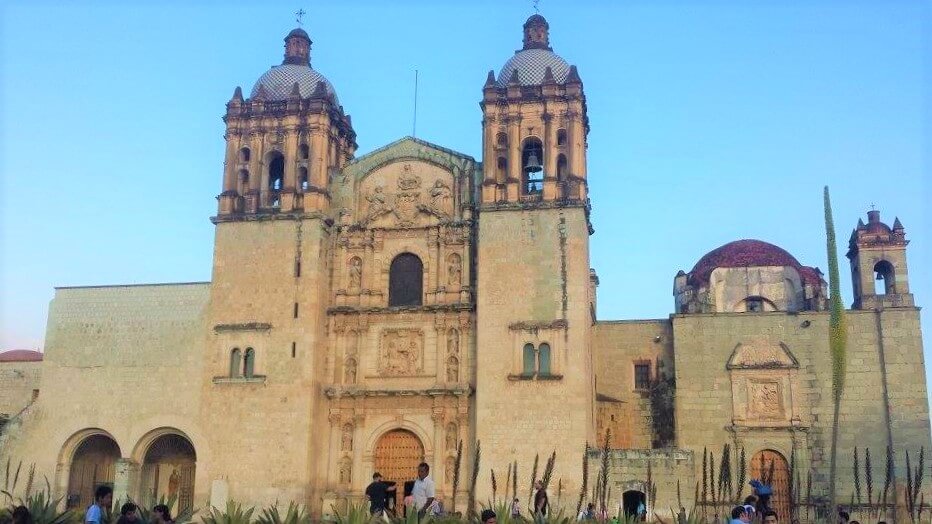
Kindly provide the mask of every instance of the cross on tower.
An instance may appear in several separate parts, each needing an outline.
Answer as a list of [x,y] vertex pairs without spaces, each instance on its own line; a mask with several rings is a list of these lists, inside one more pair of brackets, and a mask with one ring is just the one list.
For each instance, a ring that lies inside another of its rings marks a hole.
[[295,12],[296,17],[296,21],[299,25],[303,25],[302,19],[303,17],[306,13],[303,9],[304,8],[300,8],[297,12]]
[[535,12],[535,13],[539,13],[539,7],[538,9],[539,0],[533,0],[533,5]]

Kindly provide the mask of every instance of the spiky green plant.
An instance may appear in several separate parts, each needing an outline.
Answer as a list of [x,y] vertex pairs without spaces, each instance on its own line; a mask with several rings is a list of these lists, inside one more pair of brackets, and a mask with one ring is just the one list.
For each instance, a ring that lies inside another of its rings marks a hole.
[[534,495],[534,486],[537,479],[538,468],[539,464],[539,454],[535,454],[530,481],[529,491],[529,495],[528,500],[532,500]]
[[[173,517],[174,524],[185,524],[191,522],[198,510],[192,507],[176,509],[178,501],[178,496],[174,494],[167,497],[163,494],[156,499],[150,497],[142,503],[138,503],[130,499],[129,502],[134,502],[137,506],[137,512],[141,521],[146,523],[154,521],[154,516],[150,509],[156,505],[164,505],[169,508],[169,512]],[[118,503],[113,505],[116,508],[122,505]],[[114,524],[117,519],[113,518]]]
[[596,500],[600,503],[600,509],[606,507],[608,478],[609,460],[609,447],[610,443],[611,429],[607,428],[605,433],[605,437],[601,455],[601,460],[599,478],[599,484],[601,489]]
[[476,513],[475,509],[476,505],[476,486],[480,468],[481,456],[481,441],[477,440],[474,449],[474,456],[472,473],[469,492],[468,509],[468,517],[473,517]]
[[706,505],[708,501],[708,450],[706,446],[703,450],[702,471],[702,490],[701,501],[703,516],[705,513]]
[[836,477],[837,467],[837,450],[839,427],[839,417],[841,400],[845,385],[846,367],[846,355],[847,333],[844,309],[841,298],[837,249],[829,190],[828,186],[824,187],[824,207],[829,276],[830,296],[830,320],[829,333],[832,364],[833,416],[830,458],[829,496],[832,508],[837,505]]
[[541,480],[543,489],[547,489],[552,478],[553,473],[555,466],[556,455],[556,451],[554,450],[548,459],[545,466],[543,475]]
[[[203,524],[253,524],[252,517],[255,511],[254,507],[244,508],[242,504],[238,503],[233,500],[228,500],[225,508],[222,510],[212,506],[202,518]],[[352,521],[340,520],[340,514],[335,511],[337,517],[341,524],[360,524],[360,521]]]
[[290,502],[284,515],[282,515],[277,504],[263,508],[260,514],[256,519],[256,524],[312,524],[313,520],[307,510],[305,506]]
[[862,504],[861,473],[859,459],[858,447],[854,447],[853,462],[853,476],[855,495],[856,500],[858,505]]
[[868,447],[865,451],[865,458],[864,465],[867,495],[868,505],[873,506],[873,484],[872,467],[870,450]]
[[741,447],[738,459],[737,481],[736,484],[735,504],[742,502],[742,497],[747,474],[747,465],[745,448]]
[[579,514],[587,492],[588,476],[588,470],[589,444],[586,442],[582,464],[582,478],[579,496],[575,514]]
[[881,498],[881,507],[885,512],[888,508],[888,496],[893,480],[895,473],[894,457],[892,447],[888,445],[887,448],[885,474],[885,480]]
[[517,498],[517,486],[518,472],[517,474],[518,467],[518,463],[515,459],[514,464],[512,471],[512,495],[511,499],[513,500]]
[[497,483],[494,468],[490,470],[491,481],[492,495],[492,505],[494,506],[497,502]]
[[454,465],[453,481],[452,490],[453,488],[451,510],[455,512],[456,510],[456,502],[460,479],[461,469],[462,453],[463,443],[460,439],[457,444],[456,455]]

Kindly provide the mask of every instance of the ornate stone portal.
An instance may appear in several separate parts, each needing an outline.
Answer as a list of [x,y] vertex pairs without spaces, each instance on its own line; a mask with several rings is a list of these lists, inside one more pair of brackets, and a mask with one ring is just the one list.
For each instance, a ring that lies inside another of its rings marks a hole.
[[379,355],[379,374],[383,376],[411,376],[420,373],[423,368],[423,334],[420,330],[408,329],[388,329],[382,332]]

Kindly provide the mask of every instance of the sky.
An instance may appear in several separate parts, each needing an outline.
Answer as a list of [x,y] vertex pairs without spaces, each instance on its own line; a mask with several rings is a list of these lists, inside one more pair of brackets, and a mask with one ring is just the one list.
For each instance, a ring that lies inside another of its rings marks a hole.
[[[489,69],[497,71],[521,44],[523,22],[533,12],[532,1],[448,1],[168,2],[59,2],[15,0],[0,7],[0,349],[43,348],[48,305],[56,286],[209,281],[216,196],[220,191],[224,148],[222,115],[236,85],[248,92],[259,75],[282,60],[284,35],[295,26],[294,11],[305,9],[304,26],[313,40],[312,65],[332,82],[358,134],[359,156],[412,133],[415,69],[418,73],[417,137],[476,157],[481,157],[481,90]],[[585,89],[591,126],[588,161],[592,213],[591,262],[599,276],[599,319],[665,318],[673,311],[672,280],[679,269],[688,271],[703,254],[733,239],[756,238],[784,247],[804,264],[827,269],[822,200],[823,185],[831,188],[839,246],[844,303],[852,303],[848,264],[844,256],[850,231],[874,204],[889,225],[897,215],[906,227],[911,288],[919,305],[932,304],[932,178],[931,171],[932,8],[923,1],[684,1],[540,1],[539,10],[549,21],[553,50],[578,67]],[[932,351],[932,315],[924,313],[925,351]]]

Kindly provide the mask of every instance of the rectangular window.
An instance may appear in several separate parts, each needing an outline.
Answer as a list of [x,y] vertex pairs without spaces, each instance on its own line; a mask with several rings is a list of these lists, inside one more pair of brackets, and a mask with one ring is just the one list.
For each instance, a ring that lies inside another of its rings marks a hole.
[[650,386],[650,363],[636,363],[634,366],[634,385],[636,390],[647,390]]
[[295,263],[295,277],[300,277],[301,275],[301,263],[298,259]]
[[293,342],[291,348],[291,357],[294,358],[295,358],[296,354],[296,342]]
[[293,314],[294,318],[298,318],[298,312],[299,306],[297,302],[295,303],[294,304],[294,312]]

